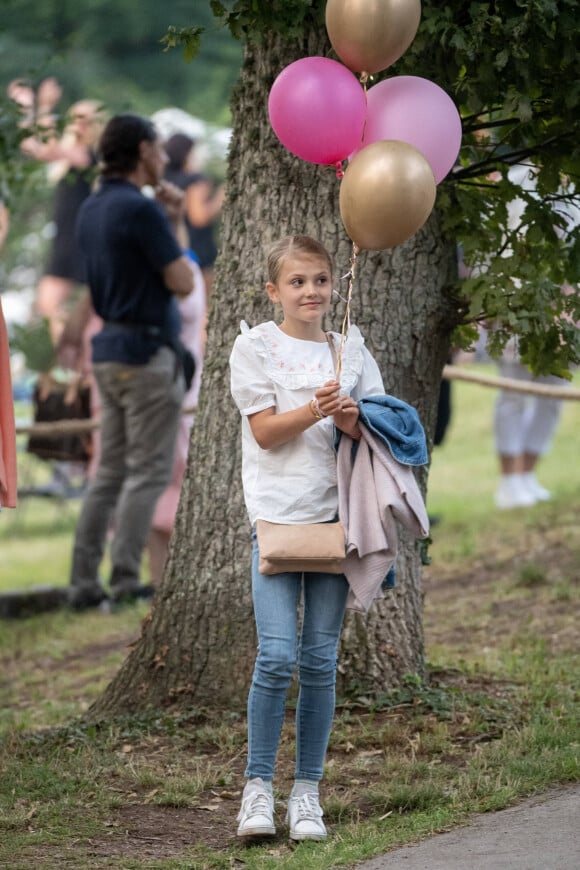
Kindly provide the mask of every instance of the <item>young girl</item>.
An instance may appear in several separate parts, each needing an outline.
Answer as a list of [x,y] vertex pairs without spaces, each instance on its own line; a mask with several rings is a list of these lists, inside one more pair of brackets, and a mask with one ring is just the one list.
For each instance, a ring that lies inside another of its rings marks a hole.
[[[334,521],[337,516],[336,454],[334,448],[334,426],[355,438],[359,438],[357,398],[384,393],[381,375],[357,328],[351,327],[343,352],[340,383],[335,379],[333,358],[322,321],[331,303],[333,272],[330,257],[323,245],[308,236],[294,235],[279,240],[269,251],[267,293],[271,301],[281,305],[283,318],[279,326],[270,320],[251,329],[244,323],[230,357],[232,394],[242,416],[242,473],[245,499],[252,527],[258,518],[287,525]],[[275,835],[272,783],[276,755],[285,713],[286,693],[298,661],[299,693],[296,715],[296,770],[286,818],[292,840],[323,840],[326,836],[318,793],[334,713],[337,652],[348,589],[344,575],[316,573],[284,573],[266,577],[258,572],[258,545],[253,532],[252,590],[259,645],[248,703],[248,761],[237,836],[260,837]],[[298,639],[298,604],[303,596],[303,626]],[[340,335],[330,334],[338,352]]]

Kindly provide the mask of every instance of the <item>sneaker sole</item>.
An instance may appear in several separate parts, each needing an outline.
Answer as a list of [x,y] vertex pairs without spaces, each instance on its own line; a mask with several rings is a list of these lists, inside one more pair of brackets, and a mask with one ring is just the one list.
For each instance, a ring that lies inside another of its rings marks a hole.
[[496,499],[495,503],[497,508],[500,510],[509,510],[535,506],[537,500],[523,501],[508,501],[500,500]]
[[238,829],[237,834],[238,837],[243,838],[272,837],[276,835],[276,831],[274,827],[270,826],[265,826],[261,827],[256,827],[242,830]]
[[305,834],[291,831],[289,834],[289,838],[294,841],[297,842],[308,840],[317,841],[322,841],[327,838],[327,834]]

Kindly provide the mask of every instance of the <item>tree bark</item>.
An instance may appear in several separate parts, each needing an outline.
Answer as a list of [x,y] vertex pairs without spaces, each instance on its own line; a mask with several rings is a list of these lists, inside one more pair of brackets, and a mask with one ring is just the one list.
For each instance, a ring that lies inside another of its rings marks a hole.
[[[277,74],[292,60],[327,52],[326,34],[311,34],[299,45],[273,36],[266,45],[248,47],[233,103],[233,127],[221,245],[211,305],[203,383],[177,519],[163,582],[141,636],[111,684],[88,712],[93,720],[164,705],[187,707],[215,704],[244,705],[256,652],[250,581],[250,530],[242,495],[239,415],[230,394],[228,358],[242,318],[252,325],[276,317],[265,293],[265,252],[271,242],[288,233],[307,233],[323,241],[335,259],[338,289],[344,294],[347,282],[338,280],[348,269],[352,247],[341,223],[338,205],[339,182],[333,169],[308,164],[289,154],[275,138],[267,119],[267,96]],[[433,430],[441,372],[447,356],[450,332],[456,321],[456,307],[446,290],[455,276],[455,243],[445,237],[436,213],[413,239],[390,252],[359,254],[353,297],[353,322],[358,324],[383,373],[387,391],[415,405],[429,434]],[[417,544],[404,536],[397,567],[398,587],[366,615],[349,616],[345,624],[339,670],[339,691],[389,691],[408,673],[421,673],[424,659],[422,625],[421,562]],[[325,326],[340,330],[344,306],[340,299]],[[421,487],[426,488],[426,470],[421,476]]]

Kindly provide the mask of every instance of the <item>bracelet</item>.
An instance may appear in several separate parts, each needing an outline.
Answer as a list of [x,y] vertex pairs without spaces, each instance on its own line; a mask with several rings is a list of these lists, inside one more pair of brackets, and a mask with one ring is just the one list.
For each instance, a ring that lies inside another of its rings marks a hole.
[[322,420],[324,417],[319,407],[317,400],[314,398],[309,401],[309,407],[312,413],[317,421]]
[[323,412],[320,406],[319,401],[315,395],[312,400],[315,407],[317,411],[323,419],[324,418],[328,416],[328,415]]

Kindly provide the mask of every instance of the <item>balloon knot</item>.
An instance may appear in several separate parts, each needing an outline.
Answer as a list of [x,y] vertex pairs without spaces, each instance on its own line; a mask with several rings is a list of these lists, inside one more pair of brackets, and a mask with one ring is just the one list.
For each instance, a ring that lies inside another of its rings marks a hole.
[[369,73],[365,71],[362,71],[360,75],[360,80],[361,84],[365,85],[368,82],[369,78]]
[[335,166],[336,174],[336,178],[340,180],[344,177],[344,172],[342,166],[342,162],[340,161],[336,161]]

